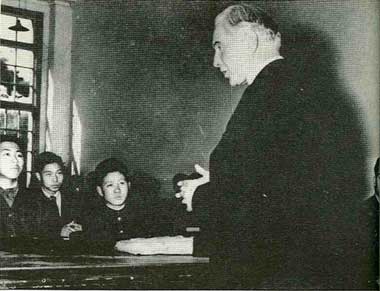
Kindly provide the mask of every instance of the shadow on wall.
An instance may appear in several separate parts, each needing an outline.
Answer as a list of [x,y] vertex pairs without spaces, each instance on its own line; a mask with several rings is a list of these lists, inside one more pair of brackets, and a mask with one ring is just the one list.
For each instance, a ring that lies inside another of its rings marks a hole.
[[[346,251],[353,255],[345,259],[345,263],[350,266],[350,271],[343,273],[337,277],[342,282],[330,282],[332,286],[352,286],[368,284],[371,271],[369,265],[363,261],[358,261],[360,254],[348,242],[352,241],[352,234],[363,227],[358,222],[357,216],[363,206],[363,199],[369,191],[366,176],[366,144],[359,111],[354,102],[355,98],[352,93],[347,91],[339,70],[339,56],[331,40],[322,32],[307,26],[295,26],[287,34],[289,38],[283,40],[283,55],[295,66],[303,85],[305,92],[300,111],[303,117],[303,123],[297,126],[302,126],[308,140],[307,152],[294,154],[299,167],[305,166],[305,170],[297,179],[306,183],[305,195],[319,197],[308,201],[314,201],[307,206],[315,217],[315,223],[322,225],[324,236],[313,238],[313,243],[318,244],[322,253],[333,245],[337,254]],[[339,270],[338,266],[331,265],[324,267]],[[322,268],[324,263],[320,262]],[[371,260],[374,258],[365,258]]]
[[315,158],[315,174],[314,181],[322,184],[326,190],[333,189],[343,196],[339,197],[356,201],[365,196],[368,191],[367,187],[365,158],[366,154],[366,144],[359,114],[359,110],[354,103],[354,96],[346,90],[344,85],[339,77],[339,58],[331,40],[321,32],[310,27],[294,25],[291,32],[287,33],[288,38],[283,39],[282,54],[296,66],[300,75],[305,81],[305,90],[311,89],[312,94],[307,96],[309,106],[309,122],[318,124],[322,135],[314,140],[317,154]]

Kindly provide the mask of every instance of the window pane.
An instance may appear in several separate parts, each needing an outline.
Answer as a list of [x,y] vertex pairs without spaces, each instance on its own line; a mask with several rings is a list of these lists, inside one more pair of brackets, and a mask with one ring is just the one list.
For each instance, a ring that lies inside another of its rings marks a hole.
[[32,116],[31,112],[25,111],[21,111],[20,114],[20,130],[27,131],[31,131],[32,129]]
[[5,100],[10,101],[10,96],[12,96],[12,93],[14,86],[13,87],[15,73],[14,72],[15,67],[5,64],[4,59],[0,59],[0,96],[1,100]]
[[12,129],[16,130],[19,129],[19,116],[18,111],[14,110],[8,110],[7,115],[7,129]]
[[[7,86],[7,84],[13,84],[15,80],[14,77],[15,75],[14,70],[15,72],[15,67],[11,65],[7,65],[6,63],[2,61],[0,65],[0,72],[1,84]],[[9,93],[10,95],[10,92]]]
[[5,128],[5,123],[6,113],[5,109],[0,109],[0,128]]
[[15,31],[10,30],[8,27],[13,26],[16,22],[16,17],[7,15],[1,14],[1,19],[0,32],[1,38],[9,40],[14,40],[16,39],[16,35]]
[[8,91],[7,87],[4,85],[0,84],[0,100],[7,100],[9,98]]
[[7,101],[14,102],[15,100],[15,96],[17,95],[15,90],[15,86],[13,86],[15,85],[11,86],[12,92],[11,90],[11,95],[9,97]]
[[3,100],[10,102],[14,102],[15,97],[15,87],[16,86],[7,84],[4,84],[0,85],[0,101]]
[[[16,81],[18,85],[29,86],[33,86],[33,71],[32,69],[28,69],[17,67],[16,74]],[[24,93],[23,95],[25,96]]]
[[[0,32],[1,38],[9,40],[16,41],[16,32],[12,30],[8,28],[16,24],[16,19],[18,19],[14,16],[7,15],[3,14],[1,14],[1,19]],[[22,18],[18,18],[23,26],[29,29],[29,31],[23,32],[18,32],[17,39],[19,42],[33,43],[33,34],[34,36],[32,21],[29,19]]]
[[17,49],[16,51],[17,59],[17,64],[18,66],[22,66],[30,68],[33,68],[34,60],[34,55],[32,51],[25,50],[21,49]]
[[0,46],[0,57],[3,63],[4,61],[6,64],[15,65],[16,60],[15,62],[16,50],[13,48],[6,47],[4,46]]
[[11,136],[17,137],[17,131],[13,130],[3,130],[2,133],[3,134]]
[[29,97],[25,97],[22,95],[17,91],[16,96],[15,102],[20,103],[28,104],[32,104],[33,102],[33,87],[25,87],[24,90],[27,90],[28,96]]
[[31,69],[17,68],[16,75],[17,84],[16,87],[16,102],[25,103],[32,103],[33,99],[33,93],[31,85],[33,85],[33,72]]
[[22,42],[29,43],[33,43],[34,34],[33,31],[32,21],[29,19],[19,18],[20,21],[22,25],[23,26],[29,29],[29,31],[25,31],[19,32],[17,34],[17,41]]

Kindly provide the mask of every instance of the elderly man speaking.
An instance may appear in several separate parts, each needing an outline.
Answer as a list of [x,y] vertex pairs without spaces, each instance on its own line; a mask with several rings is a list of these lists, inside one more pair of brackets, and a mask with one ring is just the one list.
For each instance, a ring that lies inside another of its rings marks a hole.
[[350,218],[351,211],[346,193],[338,193],[335,182],[339,178],[326,173],[336,154],[331,152],[329,124],[324,127],[325,116],[320,116],[314,110],[320,92],[280,55],[281,37],[277,24],[262,10],[251,6],[238,4],[228,7],[216,17],[212,45],[215,51],[213,64],[228,80],[231,86],[248,85],[221,138],[210,157],[210,172],[196,164],[196,171],[203,176],[199,179],[179,181],[180,192],[176,193],[176,198],[182,198],[187,210],[202,214],[205,223],[201,226],[202,236],[208,239],[214,288],[338,288],[353,287],[361,273],[355,270],[358,261],[353,253],[355,246],[351,236],[353,230]]

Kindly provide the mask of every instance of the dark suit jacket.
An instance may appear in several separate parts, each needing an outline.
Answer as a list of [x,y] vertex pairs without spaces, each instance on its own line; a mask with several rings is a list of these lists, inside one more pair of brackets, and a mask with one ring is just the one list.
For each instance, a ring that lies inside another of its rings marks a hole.
[[33,206],[28,214],[31,227],[31,231],[33,236],[41,238],[52,238],[50,239],[60,238],[60,234],[62,227],[73,220],[78,222],[81,206],[81,202],[79,197],[72,193],[63,189],[61,191],[61,215],[60,217],[55,202],[51,202],[43,193],[41,189],[31,190],[31,198]]
[[83,232],[79,232],[72,234],[70,239],[77,243],[82,248],[84,252],[107,254],[113,252],[113,247],[117,241],[122,240],[139,237],[150,237],[155,235],[151,215],[149,208],[143,208],[133,203],[127,203],[125,207],[119,211],[113,210],[106,206],[103,200],[99,198],[93,201],[91,208],[84,208],[81,214],[80,222],[83,228]]
[[28,231],[29,225],[26,219],[25,209],[29,208],[28,197],[28,191],[21,187],[16,196],[12,207],[9,206],[4,198],[0,194],[0,238],[5,238],[14,237],[18,236],[23,235]]
[[[261,281],[255,287],[276,277],[295,278],[315,286],[311,281],[319,283],[327,281],[326,286],[343,286],[336,282],[346,280],[344,264],[348,262],[347,256],[354,248],[351,238],[352,232],[352,213],[356,200],[347,189],[340,173],[339,162],[344,158],[336,146],[340,134],[336,129],[328,108],[324,108],[318,95],[321,93],[310,80],[304,81],[301,74],[287,64],[285,60],[277,60],[266,66],[257,77],[252,85],[247,88],[230,120],[220,141],[213,151],[210,158],[210,182],[197,190],[193,198],[194,212],[203,212],[203,234],[209,242],[209,252],[213,262],[244,262],[250,265],[255,277],[260,276]],[[352,265],[357,262],[353,258]]]

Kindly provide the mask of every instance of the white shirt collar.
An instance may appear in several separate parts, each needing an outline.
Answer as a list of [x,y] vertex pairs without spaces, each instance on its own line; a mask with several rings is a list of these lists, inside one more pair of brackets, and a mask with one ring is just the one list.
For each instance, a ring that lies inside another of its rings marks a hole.
[[257,76],[262,70],[265,67],[270,63],[276,60],[281,59],[285,59],[280,55],[278,55],[274,57],[266,60],[266,61],[259,63],[256,67],[255,65],[255,69],[250,76],[247,77],[247,81],[248,85],[251,85],[253,83]]

